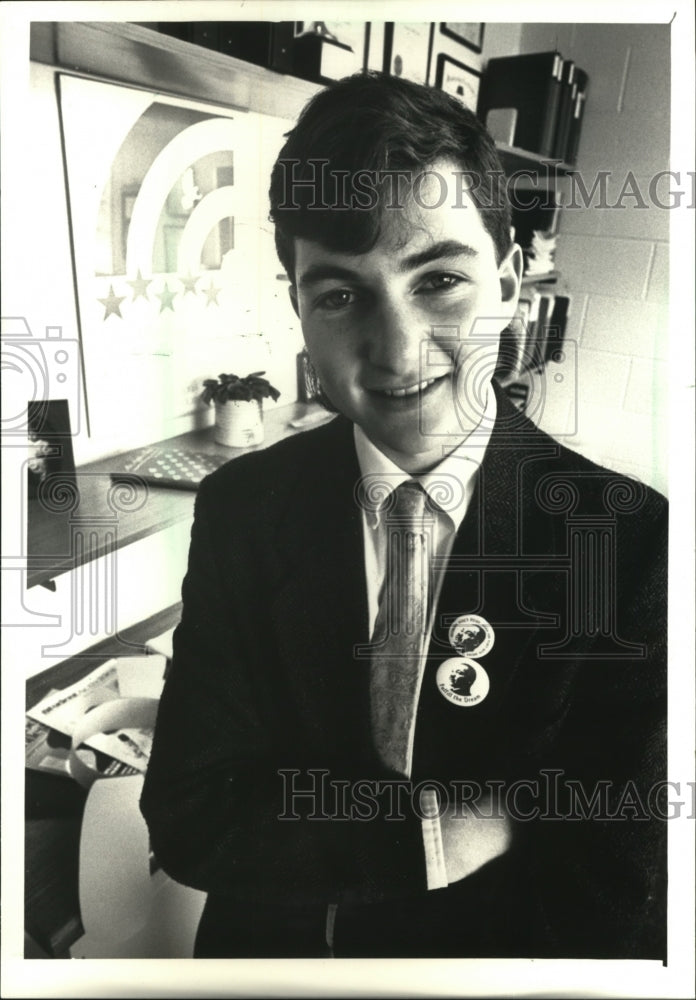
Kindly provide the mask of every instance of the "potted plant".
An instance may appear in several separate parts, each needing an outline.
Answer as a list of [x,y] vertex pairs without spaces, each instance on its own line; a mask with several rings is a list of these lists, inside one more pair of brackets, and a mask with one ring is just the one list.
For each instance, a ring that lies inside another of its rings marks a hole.
[[247,447],[260,444],[264,438],[263,415],[263,399],[270,397],[275,401],[281,393],[264,378],[264,371],[252,373],[241,378],[236,375],[221,373],[218,378],[204,380],[202,398],[206,404],[215,403],[216,412],[215,439],[217,443],[232,447]]

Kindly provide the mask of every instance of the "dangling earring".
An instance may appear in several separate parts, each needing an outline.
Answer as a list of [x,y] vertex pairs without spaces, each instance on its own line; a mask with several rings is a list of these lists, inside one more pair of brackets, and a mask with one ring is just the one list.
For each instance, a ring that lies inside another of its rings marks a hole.
[[339,412],[326,394],[323,389],[318,375],[309,355],[305,347],[303,353],[306,355],[304,359],[305,382],[307,389],[308,399],[314,399],[329,412],[335,413]]

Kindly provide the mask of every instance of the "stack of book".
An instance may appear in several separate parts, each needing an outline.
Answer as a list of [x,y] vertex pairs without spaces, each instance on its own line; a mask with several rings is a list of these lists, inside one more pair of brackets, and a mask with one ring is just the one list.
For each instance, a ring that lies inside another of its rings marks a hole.
[[503,341],[498,374],[505,386],[515,385],[524,375],[542,372],[548,362],[556,359],[564,340],[570,301],[569,296],[559,295],[534,288],[526,291],[520,299],[516,316],[511,326],[511,335]]
[[584,108],[589,82],[588,75],[569,59],[564,59],[558,51],[490,58],[482,78],[478,97],[478,116],[488,127],[495,140],[531,153],[572,165],[577,159]]

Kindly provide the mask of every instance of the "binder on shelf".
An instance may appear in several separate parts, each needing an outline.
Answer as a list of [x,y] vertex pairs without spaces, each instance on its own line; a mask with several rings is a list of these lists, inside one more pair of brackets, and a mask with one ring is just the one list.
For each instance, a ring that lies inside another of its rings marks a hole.
[[576,67],[575,76],[575,82],[577,87],[574,104],[572,110],[572,117],[570,123],[566,149],[565,161],[573,166],[577,159],[584,110],[589,82],[588,73]]
[[530,354],[530,370],[538,373],[543,371],[546,356],[547,344],[549,337],[549,327],[555,299],[554,294],[542,293],[539,297],[538,313],[536,321],[534,340]]
[[518,313],[513,328],[515,335],[514,348],[510,373],[512,380],[519,379],[526,368],[526,354],[529,331],[529,316],[531,305],[531,300],[524,300],[519,303]]
[[562,69],[561,84],[561,95],[559,103],[559,110],[555,135],[553,145],[553,158],[564,162],[567,154],[568,142],[577,88],[577,84],[575,80],[575,63],[571,60],[564,60]]
[[514,137],[514,146],[546,157],[552,157],[561,95],[561,76],[563,61],[559,51],[552,51],[490,59],[481,81],[478,105],[478,115],[485,124],[490,111],[503,108],[513,108],[518,111]]
[[277,22],[270,25],[270,49],[269,68],[281,73],[292,74],[294,70],[295,50],[295,41],[294,22]]
[[570,296],[555,296],[553,309],[548,327],[548,333],[543,362],[545,366],[550,362],[560,363],[562,359],[562,348],[564,343],[568,317],[570,309]]
[[530,370],[534,349],[537,327],[540,299],[539,293],[534,289],[524,298],[519,301],[518,311],[521,327],[521,338],[517,365],[514,374],[518,378]]
[[197,21],[193,22],[158,22],[153,25],[159,32],[257,65],[284,73],[293,73],[295,22],[247,21]]

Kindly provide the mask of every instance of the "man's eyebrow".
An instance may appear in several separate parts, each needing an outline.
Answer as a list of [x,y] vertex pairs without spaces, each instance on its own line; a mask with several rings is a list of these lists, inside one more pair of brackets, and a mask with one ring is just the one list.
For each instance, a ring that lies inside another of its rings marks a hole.
[[469,245],[461,243],[455,240],[444,240],[435,243],[421,251],[406,257],[398,262],[397,267],[400,272],[416,269],[421,266],[443,258],[455,258],[463,256],[470,258],[478,257],[478,251]]
[[355,280],[358,276],[355,272],[347,268],[332,264],[323,264],[320,263],[309,266],[302,274],[297,284],[302,288],[315,284],[324,280]]
[[[401,273],[416,269],[424,265],[440,259],[452,259],[464,256],[470,258],[478,257],[478,251],[469,245],[461,243],[455,240],[442,240],[397,262],[396,269]],[[349,268],[329,263],[318,263],[309,266],[299,279],[298,283],[299,287],[304,288],[325,280],[331,280],[352,281],[359,280],[360,276],[354,271]]]

